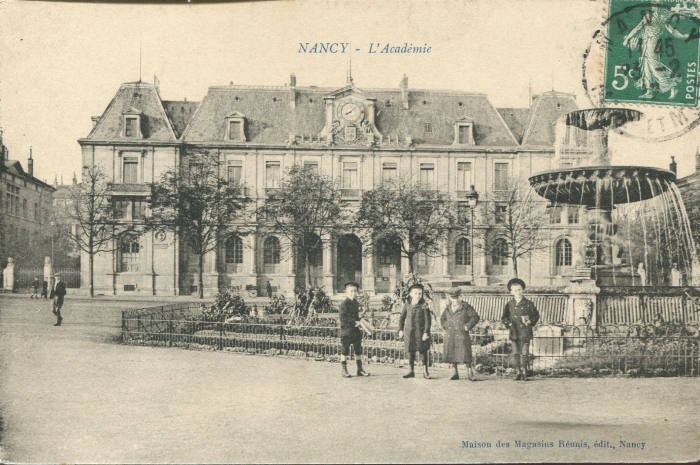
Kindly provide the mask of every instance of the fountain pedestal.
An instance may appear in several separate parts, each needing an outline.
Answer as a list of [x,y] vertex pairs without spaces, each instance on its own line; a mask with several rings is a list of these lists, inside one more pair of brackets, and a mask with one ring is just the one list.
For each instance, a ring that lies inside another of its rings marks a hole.
[[564,290],[569,296],[566,317],[564,323],[570,326],[582,326],[595,327],[597,320],[597,310],[596,295],[600,292],[600,288],[596,285],[596,280],[588,278],[580,278],[572,281]]

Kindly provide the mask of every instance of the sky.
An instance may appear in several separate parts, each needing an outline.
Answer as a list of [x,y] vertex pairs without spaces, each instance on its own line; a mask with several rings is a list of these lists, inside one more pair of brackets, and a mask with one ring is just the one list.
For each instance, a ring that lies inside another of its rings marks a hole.
[[[0,6],[0,123],[11,158],[25,162],[32,146],[36,177],[52,183],[55,176],[67,183],[81,167],[79,139],[88,135],[92,125],[90,117],[102,114],[122,83],[140,79],[150,83],[157,74],[162,99],[199,101],[210,86],[232,83],[246,85],[285,85],[293,72],[299,85],[344,87],[350,59],[354,82],[359,88],[397,87],[404,73],[408,75],[411,88],[449,89],[486,93],[496,107],[527,107],[529,86],[534,94],[553,89],[576,94],[580,108],[591,107],[581,84],[582,57],[603,17],[602,2],[589,0],[335,1],[305,1],[164,5],[126,5],[5,0]],[[694,172],[700,128],[667,143],[641,144],[625,139],[615,151],[617,163],[640,163],[667,168],[672,154],[677,158],[680,177]],[[409,55],[368,53],[369,43],[430,45],[431,53]],[[351,43],[346,54],[299,54],[299,43],[340,42]]]

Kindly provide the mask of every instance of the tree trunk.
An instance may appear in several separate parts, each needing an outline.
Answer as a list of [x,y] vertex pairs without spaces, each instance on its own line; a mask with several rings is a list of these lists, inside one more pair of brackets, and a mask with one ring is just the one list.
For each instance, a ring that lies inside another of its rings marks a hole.
[[94,254],[90,252],[89,257],[89,295],[90,297],[94,297]]
[[308,250],[304,249],[305,257],[306,273],[307,289],[309,289],[312,287],[311,274],[311,267],[309,257],[310,259]]
[[199,252],[198,257],[198,295],[199,299],[203,299],[203,262],[204,254]]
[[512,257],[512,261],[513,273],[514,273],[513,278],[518,278],[518,272],[517,257],[515,256]]
[[409,274],[412,275],[414,274],[414,261],[413,263],[414,254],[407,254],[408,261],[409,267]]

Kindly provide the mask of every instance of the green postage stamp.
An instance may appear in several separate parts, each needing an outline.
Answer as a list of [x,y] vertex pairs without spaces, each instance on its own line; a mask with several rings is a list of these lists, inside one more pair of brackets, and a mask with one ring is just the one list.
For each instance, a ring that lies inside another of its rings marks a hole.
[[680,106],[698,106],[698,73],[700,33],[700,13],[697,0],[657,0],[653,2],[644,2],[637,0],[608,0],[608,6],[604,102],[649,103]]

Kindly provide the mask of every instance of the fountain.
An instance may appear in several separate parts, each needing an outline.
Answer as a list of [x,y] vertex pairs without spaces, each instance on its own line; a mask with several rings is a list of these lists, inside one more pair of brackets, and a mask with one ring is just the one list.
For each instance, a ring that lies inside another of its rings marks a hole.
[[576,111],[562,116],[557,122],[555,158],[560,168],[532,175],[529,180],[535,191],[553,206],[564,204],[585,207],[587,222],[583,230],[585,246],[577,265],[577,276],[594,280],[599,286],[670,285],[695,284],[697,260],[689,223],[679,192],[675,184],[675,173],[663,169],[639,166],[612,166],[608,140],[608,133],[630,121],[638,121],[643,114],[635,110],[606,108]]

